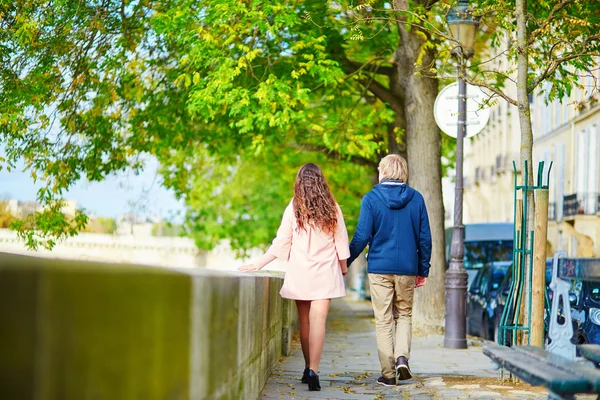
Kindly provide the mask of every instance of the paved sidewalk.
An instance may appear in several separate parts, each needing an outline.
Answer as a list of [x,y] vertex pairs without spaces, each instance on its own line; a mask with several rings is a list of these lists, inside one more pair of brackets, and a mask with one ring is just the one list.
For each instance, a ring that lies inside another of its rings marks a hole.
[[322,392],[309,392],[306,384],[301,384],[300,379],[304,365],[299,342],[295,340],[293,354],[280,362],[264,389],[261,399],[462,399],[512,398],[529,399],[545,398],[547,394],[545,390],[522,383],[499,382],[497,373],[489,359],[482,354],[480,341],[471,342],[468,350],[451,350],[443,348],[443,339],[442,335],[414,336],[411,363],[414,378],[396,387],[385,387],[375,383],[380,374],[380,368],[377,356],[373,316],[370,303],[334,300],[330,313],[325,347],[320,369]]

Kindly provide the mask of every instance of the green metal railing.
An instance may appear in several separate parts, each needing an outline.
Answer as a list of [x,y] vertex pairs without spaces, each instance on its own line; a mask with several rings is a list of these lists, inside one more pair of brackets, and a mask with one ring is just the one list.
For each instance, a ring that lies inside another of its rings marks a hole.
[[[512,278],[509,293],[506,300],[499,326],[499,343],[503,345],[516,344],[520,332],[525,333],[529,344],[531,324],[531,318],[523,318],[524,304],[528,304],[527,315],[531,316],[532,293],[530,285],[526,285],[525,278],[525,268],[529,267],[527,276],[531,279],[533,268],[533,254],[534,232],[533,227],[528,226],[528,198],[532,191],[538,189],[548,189],[550,172],[552,165],[551,161],[548,167],[546,185],[543,184],[544,161],[538,164],[537,185],[530,185],[531,178],[528,173],[528,162],[524,161],[523,176],[523,185],[519,185],[516,164],[513,160],[514,182],[514,216],[513,259]],[[545,303],[546,313],[548,313],[550,302],[546,286],[545,291]],[[522,194],[522,208],[518,208],[518,196],[520,190]],[[516,224],[520,217],[521,224]],[[526,295],[528,301],[523,303]],[[546,318],[546,330],[548,323]],[[506,336],[510,332],[510,337]],[[526,287],[530,289],[525,291]]]

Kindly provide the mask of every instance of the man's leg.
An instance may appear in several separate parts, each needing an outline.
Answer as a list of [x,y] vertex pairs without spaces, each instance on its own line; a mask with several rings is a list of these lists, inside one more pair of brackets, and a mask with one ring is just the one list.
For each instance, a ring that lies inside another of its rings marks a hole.
[[395,379],[394,362],[395,364],[394,353],[393,335],[394,321],[392,311],[393,300],[394,296],[394,284],[392,275],[373,274],[369,273],[369,277],[371,297],[376,323],[376,336],[379,358],[381,366],[382,376],[387,379]]
[[413,301],[416,277],[412,276],[394,275],[395,291],[395,298],[394,307],[396,314],[396,328],[394,357],[398,371],[399,379],[409,379],[411,375],[408,365],[408,361],[410,355],[412,336],[412,313]]

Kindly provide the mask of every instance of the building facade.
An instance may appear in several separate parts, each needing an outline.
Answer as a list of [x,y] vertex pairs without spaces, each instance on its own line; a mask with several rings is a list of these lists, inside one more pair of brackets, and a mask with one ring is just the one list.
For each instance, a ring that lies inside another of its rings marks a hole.
[[[573,90],[571,96],[547,104],[544,94],[530,97],[534,138],[534,171],[537,171],[539,161],[545,161],[544,177],[552,160],[549,185],[549,220],[548,243],[550,251],[566,250],[570,256],[587,257],[600,257],[600,199],[599,195],[600,177],[600,105],[597,101],[598,90],[596,84],[597,77],[588,76],[582,78],[582,88]],[[515,170],[520,185],[522,167],[519,162],[520,132],[517,109],[501,99],[492,109],[488,126],[478,135],[465,141],[464,223],[489,222],[513,222],[514,208],[514,192]]]

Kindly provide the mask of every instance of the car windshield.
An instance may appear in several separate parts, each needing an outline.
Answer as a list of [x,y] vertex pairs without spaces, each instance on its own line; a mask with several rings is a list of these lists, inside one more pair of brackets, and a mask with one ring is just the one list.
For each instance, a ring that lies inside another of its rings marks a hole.
[[473,241],[465,242],[465,249],[464,262],[465,268],[480,268],[488,263],[498,261],[512,261],[513,257],[513,245],[511,240],[496,240],[494,241]]
[[508,270],[508,266],[502,266],[500,267],[494,267],[493,270],[492,275],[491,290],[495,290],[499,288],[503,281],[506,274]]

